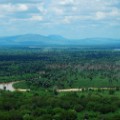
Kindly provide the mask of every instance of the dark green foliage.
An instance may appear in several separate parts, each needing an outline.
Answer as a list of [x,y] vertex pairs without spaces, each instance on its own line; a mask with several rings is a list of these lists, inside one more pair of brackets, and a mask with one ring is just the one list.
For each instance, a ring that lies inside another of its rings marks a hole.
[[[120,99],[119,95],[120,83],[119,79],[120,77],[120,51],[114,51],[110,49],[106,50],[102,49],[103,50],[94,49],[82,50],[78,48],[68,49],[70,48],[59,49],[55,48],[47,50],[43,48],[34,49],[24,48],[23,49],[19,48],[10,48],[5,50],[0,49],[0,82],[7,82],[12,81],[25,80],[21,83],[17,83],[14,87],[21,88],[30,88],[32,91],[24,93],[14,92],[0,91],[0,120],[81,120],[85,119],[94,120],[119,120],[120,116],[119,114],[120,108]],[[75,93],[58,93],[57,90],[61,88],[82,88],[81,94]],[[109,91],[101,90],[100,87],[106,88],[110,88]],[[88,89],[89,87],[100,88],[97,90]]]
[[[21,93],[15,92],[11,93],[11,92],[0,91],[0,116],[1,120],[47,120],[54,120],[52,119],[59,120],[63,120],[61,119],[68,120],[78,120],[83,118],[96,119],[103,117],[106,119],[111,120],[111,117],[116,119],[119,118],[119,114],[118,114],[120,103],[120,98],[116,96],[105,96],[101,94],[101,98],[99,95],[92,94],[89,98],[89,95],[84,95],[86,96],[82,97],[78,95],[73,93],[69,93],[61,96],[59,94],[58,96],[48,95],[46,93],[46,96],[36,95],[36,96],[32,93]],[[79,114],[81,114],[81,117],[79,117]],[[110,118],[109,116],[110,114]]]

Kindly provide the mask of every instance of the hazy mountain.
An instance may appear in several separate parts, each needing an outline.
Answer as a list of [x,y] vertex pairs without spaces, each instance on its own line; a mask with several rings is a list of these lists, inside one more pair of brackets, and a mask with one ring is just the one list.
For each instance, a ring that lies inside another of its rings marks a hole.
[[0,45],[26,45],[24,46],[29,45],[27,46],[32,45],[40,45],[38,46],[43,45],[120,45],[120,40],[118,39],[102,38],[94,38],[78,39],[68,39],[58,35],[53,35],[45,36],[37,34],[27,34],[23,35],[11,36],[4,37],[0,37]]
[[55,44],[59,45],[58,44],[62,45],[63,44],[68,44],[65,42],[69,41],[61,36],[53,35],[49,36],[45,36],[37,34],[26,34],[24,35],[11,36],[7,37],[0,37],[0,45],[57,45]]

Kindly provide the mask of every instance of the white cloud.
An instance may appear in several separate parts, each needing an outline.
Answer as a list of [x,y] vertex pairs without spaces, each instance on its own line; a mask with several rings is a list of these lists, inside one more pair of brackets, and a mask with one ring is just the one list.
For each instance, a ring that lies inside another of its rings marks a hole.
[[[3,15],[7,15],[8,16],[12,19],[21,21],[20,20],[28,21],[26,20],[35,21],[47,21],[52,24],[57,24],[55,23],[62,24],[68,24],[77,23],[81,21],[86,21],[84,22],[91,21],[95,21],[99,22],[105,20],[107,20],[109,23],[109,19],[114,21],[119,19],[120,17],[120,8],[119,8],[114,5],[117,5],[120,1],[118,0],[77,0],[50,0],[49,2],[44,0],[38,0],[38,2],[25,3],[23,2],[21,3],[19,2],[15,4],[9,3],[0,4],[0,17],[3,17]],[[26,11],[28,12],[23,13],[24,15],[23,17],[19,15],[20,14],[16,12],[22,12]],[[30,0],[32,1],[34,0]],[[11,14],[12,12],[12,16]]]
[[99,12],[101,11],[96,12],[96,18],[97,20],[110,19],[110,18],[113,19],[117,19],[115,18],[120,17],[120,10],[118,9],[112,9],[111,11],[107,12]]
[[51,10],[53,10],[53,14],[54,13],[57,15],[62,15],[64,13],[63,9],[62,9],[55,7]]
[[47,8],[45,8],[45,6],[44,2],[41,2],[41,3],[34,6],[34,7],[38,7],[37,8],[40,12],[40,13],[45,15],[47,12]]
[[97,12],[96,15],[96,19],[99,20],[106,18],[106,14],[103,12]]
[[12,4],[8,3],[10,4],[0,4],[0,12],[6,12],[4,13],[9,12],[7,13],[12,12],[16,12],[27,11],[28,10],[28,6],[24,4],[14,4],[16,5]]
[[43,21],[43,16],[35,15],[34,15],[28,20],[39,21]]
[[44,6],[38,6],[38,10],[42,13],[44,14],[48,11],[42,7]]
[[27,21],[25,22],[34,21],[43,21],[43,16],[37,15],[32,15],[31,17],[27,18],[14,18],[10,20],[13,21]]
[[16,10],[21,11],[27,11],[28,10],[28,6],[24,4],[19,4],[15,7],[18,7],[17,9],[15,8]]
[[120,9],[118,9],[114,8],[109,14],[111,16],[120,16]]
[[94,16],[90,15],[85,15],[87,16],[82,15],[80,16],[65,16],[64,19],[60,20],[63,22],[61,23],[68,24],[73,23],[74,21],[74,23],[82,21],[86,21],[89,20],[87,21],[91,20],[95,20]]
[[71,22],[71,18],[74,18],[70,16],[65,16],[63,20],[61,21],[66,24],[72,23]]
[[61,5],[68,5],[76,3],[75,2],[75,0],[60,0],[58,3]]

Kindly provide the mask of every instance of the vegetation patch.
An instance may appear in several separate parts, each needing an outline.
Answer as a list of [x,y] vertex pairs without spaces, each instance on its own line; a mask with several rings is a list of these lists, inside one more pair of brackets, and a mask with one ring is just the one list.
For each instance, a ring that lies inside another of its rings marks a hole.
[[27,83],[26,81],[19,81],[21,82],[14,83],[13,86],[15,89],[29,89],[30,88]]

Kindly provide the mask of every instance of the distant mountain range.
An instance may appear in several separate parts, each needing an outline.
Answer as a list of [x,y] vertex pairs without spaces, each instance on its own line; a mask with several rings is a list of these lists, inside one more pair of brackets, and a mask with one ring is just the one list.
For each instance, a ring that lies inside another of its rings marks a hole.
[[15,46],[13,45],[28,46],[35,45],[39,46],[48,45],[46,46],[51,45],[76,45],[89,46],[94,45],[92,46],[97,45],[120,45],[120,39],[103,38],[94,38],[78,39],[68,39],[58,35],[53,35],[45,36],[37,34],[26,34],[24,35],[10,36],[4,37],[0,37],[0,45],[2,46],[6,45],[10,45]]

